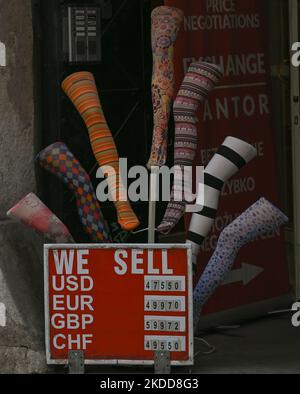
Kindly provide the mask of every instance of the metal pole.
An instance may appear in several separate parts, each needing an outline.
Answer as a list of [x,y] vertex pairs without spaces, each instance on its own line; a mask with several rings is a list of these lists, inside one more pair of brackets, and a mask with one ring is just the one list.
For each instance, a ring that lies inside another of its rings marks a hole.
[[[158,200],[159,182],[159,167],[152,167],[151,171],[150,180],[150,188],[149,211],[148,239],[148,244],[155,244],[156,215],[156,205]],[[160,352],[155,352],[155,356],[154,363],[155,374],[171,374],[171,357],[170,352],[166,351],[158,351]]]
[[[159,172],[160,170],[158,166],[156,166],[151,168],[150,180],[149,201],[149,208],[148,231],[148,244],[155,244],[156,220],[156,208],[159,195],[158,196],[159,188]],[[155,374],[171,374],[171,356],[170,352],[166,351],[161,351],[159,352],[155,352],[154,362],[154,366]],[[144,113],[144,125],[147,129],[146,114]],[[143,75],[144,82],[144,86],[146,86],[145,72]],[[144,64],[144,72],[145,70],[145,62]],[[146,137],[147,135],[147,130],[146,131]],[[143,15],[142,18],[143,21]]]
[[158,180],[159,172],[159,167],[152,167],[150,177],[150,187],[149,210],[148,231],[148,243],[153,244],[155,243],[155,239],[156,219],[156,206],[158,198],[158,192],[159,178]]
[[[294,66],[291,64],[291,115],[292,137],[293,163],[294,202],[294,241],[295,263],[295,295],[297,300],[300,300],[300,153],[300,90],[299,92],[300,87],[299,68]],[[294,42],[299,42],[299,28],[298,5],[298,0],[289,0],[289,14],[290,36],[290,50]]]

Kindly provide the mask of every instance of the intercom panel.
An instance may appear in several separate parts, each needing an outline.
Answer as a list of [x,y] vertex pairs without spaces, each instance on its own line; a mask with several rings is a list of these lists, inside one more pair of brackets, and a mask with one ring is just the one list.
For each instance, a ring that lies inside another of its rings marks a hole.
[[101,62],[101,6],[66,6],[63,11],[64,19],[64,30],[63,34],[64,40],[64,53],[65,61],[72,63],[78,63]]

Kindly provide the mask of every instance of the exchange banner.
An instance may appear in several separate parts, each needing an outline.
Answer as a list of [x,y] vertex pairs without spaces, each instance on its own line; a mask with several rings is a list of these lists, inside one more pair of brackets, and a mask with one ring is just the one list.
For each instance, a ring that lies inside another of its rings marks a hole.
[[[238,137],[256,146],[259,157],[249,164],[233,178],[228,181],[223,189],[218,216],[213,229],[203,245],[199,257],[199,276],[212,254],[222,229],[262,196],[268,199],[275,204],[279,205],[272,119],[269,67],[268,63],[266,1],[258,0],[167,0],[164,4],[182,9],[185,15],[183,28],[179,36],[175,51],[176,85],[179,87],[191,62],[204,61],[220,65],[225,73],[220,84],[210,96],[209,100],[200,109],[198,116],[199,143],[195,165],[206,165],[227,136]],[[278,233],[271,233],[244,247],[238,257],[232,273],[207,304],[203,314],[210,314],[281,297],[289,292],[288,266],[286,259],[283,235]],[[186,223],[187,229],[191,217],[187,217]]]

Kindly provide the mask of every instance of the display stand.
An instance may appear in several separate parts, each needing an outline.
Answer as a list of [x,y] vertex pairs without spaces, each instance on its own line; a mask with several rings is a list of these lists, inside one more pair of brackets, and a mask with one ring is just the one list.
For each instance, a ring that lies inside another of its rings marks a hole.
[[[149,205],[149,214],[148,237],[148,244],[155,244],[156,220],[156,207],[158,199],[159,181],[159,167],[152,167],[150,178]],[[69,374],[84,374],[85,370],[84,351],[69,351],[68,358]],[[154,365],[155,374],[171,374],[171,365],[170,352],[166,351],[159,351],[155,352]]]
[[[149,207],[148,244],[155,244],[156,220],[156,207],[158,199],[159,181],[159,167],[152,167],[150,176]],[[170,352],[164,352],[160,351],[155,353],[155,362],[154,364],[155,374],[171,374],[171,367]]]
[[171,372],[171,367],[170,352],[161,352],[161,351],[155,353],[155,374],[170,374]]
[[[156,220],[156,207],[158,199],[159,181],[159,167],[152,167],[150,178],[149,203],[149,214],[148,237],[148,244],[155,244]],[[171,374],[171,365],[170,352],[166,351],[159,351],[155,352],[154,365],[155,374]],[[69,369],[69,374],[85,374],[84,357],[84,351],[69,351],[68,361]]]
[[84,356],[84,352],[82,351],[69,351],[68,356],[68,362],[69,370],[69,374],[83,374],[85,373]]

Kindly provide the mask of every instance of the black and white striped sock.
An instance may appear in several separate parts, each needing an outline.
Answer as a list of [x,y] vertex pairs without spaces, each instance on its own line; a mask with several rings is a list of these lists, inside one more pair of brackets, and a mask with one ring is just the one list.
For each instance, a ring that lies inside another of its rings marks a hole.
[[197,205],[202,207],[201,211],[193,214],[188,234],[188,243],[192,244],[193,263],[196,264],[199,251],[201,246],[211,229],[216,217],[218,209],[220,195],[225,183],[249,162],[256,157],[257,153],[256,149],[248,143],[239,139],[232,137],[227,137],[217,152],[207,166],[204,172],[204,184],[199,185],[197,201]]

